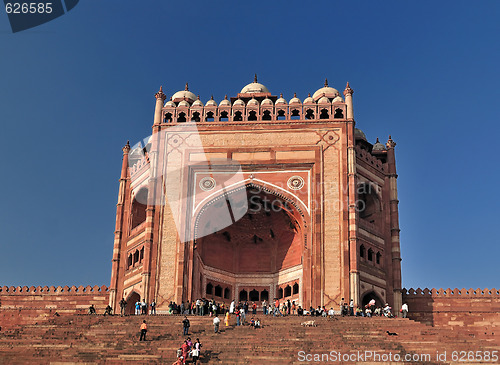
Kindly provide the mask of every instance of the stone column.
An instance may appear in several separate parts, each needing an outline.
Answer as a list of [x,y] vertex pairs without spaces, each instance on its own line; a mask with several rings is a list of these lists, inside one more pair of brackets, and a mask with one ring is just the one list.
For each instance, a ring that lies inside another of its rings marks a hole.
[[163,92],[161,85],[159,90],[155,95],[156,102],[155,107],[153,131],[151,143],[151,148],[148,155],[150,166],[149,170],[150,174],[148,182],[148,199],[146,211],[146,221],[145,234],[144,253],[142,279],[143,297],[148,304],[151,300],[153,295],[154,287],[150,285],[152,258],[152,249],[154,238],[154,229],[156,229],[154,220],[157,202],[160,197],[157,184],[157,173],[158,169],[157,162],[157,158],[160,139],[161,122],[162,110],[166,96]]
[[124,206],[128,185],[130,181],[128,174],[128,157],[130,149],[130,145],[127,140],[127,144],[122,148],[123,154],[121,176],[119,182],[119,192],[118,197],[116,219],[114,237],[114,242],[112,264],[112,270],[110,288],[109,304],[115,313],[117,310],[117,291],[120,266],[120,251],[124,220]]
[[402,304],[402,291],[401,266],[400,243],[400,235],[398,211],[398,206],[399,202],[397,192],[397,179],[395,157],[395,148],[396,144],[392,139],[390,135],[386,145],[387,149],[387,157],[388,169],[390,198],[390,213],[391,235],[391,245],[393,288],[394,301],[393,306],[394,312],[399,314],[399,310]]
[[[356,167],[355,142],[354,137],[355,125],[354,120],[349,120],[346,125],[347,133],[348,161],[348,197],[349,247],[349,297],[345,300],[353,299],[355,304],[359,304],[360,289],[359,266],[357,251],[358,241],[358,229],[357,194],[357,182]],[[348,95],[352,95],[352,89],[351,91]]]
[[348,81],[345,89],[343,93],[344,93],[345,98],[345,102],[347,106],[347,113],[346,118],[349,119],[347,120],[355,118],[353,116],[353,100],[352,96],[354,91],[350,88],[349,83]]

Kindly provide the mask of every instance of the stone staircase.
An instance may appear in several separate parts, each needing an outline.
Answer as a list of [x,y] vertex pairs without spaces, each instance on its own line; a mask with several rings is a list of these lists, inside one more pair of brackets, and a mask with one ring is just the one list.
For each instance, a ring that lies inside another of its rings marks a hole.
[[[369,364],[441,364],[456,363],[467,364],[473,361],[452,361],[453,351],[496,351],[500,355],[500,345],[497,339],[479,339],[465,329],[461,331],[452,331],[431,327],[406,319],[338,317],[328,318],[295,317],[275,318],[259,314],[264,327],[256,330],[248,326],[236,327],[234,317],[227,328],[221,321],[221,333],[213,334],[212,318],[191,316],[190,336],[194,340],[200,338],[202,345],[201,363],[220,364],[296,364],[327,362],[327,355],[330,363]],[[42,323],[0,332],[0,364],[52,364],[56,365],[71,364],[172,364],[176,359],[176,351],[184,339],[181,326],[182,316],[115,316],[63,315]],[[148,324],[147,342],[138,342],[139,328],[144,318]],[[315,320],[317,327],[303,327],[300,322]],[[491,360],[473,362],[486,364],[499,363]],[[403,362],[405,354],[412,356],[411,361]],[[446,351],[446,358],[437,359],[437,352],[442,356]],[[401,356],[401,361],[393,361],[396,354]],[[390,337],[386,331],[397,334]],[[421,358],[426,353],[431,358]]]

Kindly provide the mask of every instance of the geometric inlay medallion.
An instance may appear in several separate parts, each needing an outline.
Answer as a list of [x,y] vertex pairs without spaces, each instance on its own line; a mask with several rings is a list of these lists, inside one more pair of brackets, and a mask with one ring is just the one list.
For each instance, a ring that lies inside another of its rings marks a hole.
[[215,180],[213,178],[209,177],[205,177],[200,180],[199,185],[202,190],[207,191],[213,190],[216,184]]
[[303,178],[299,176],[293,176],[288,179],[287,185],[290,189],[295,190],[299,190],[303,187],[305,183]]

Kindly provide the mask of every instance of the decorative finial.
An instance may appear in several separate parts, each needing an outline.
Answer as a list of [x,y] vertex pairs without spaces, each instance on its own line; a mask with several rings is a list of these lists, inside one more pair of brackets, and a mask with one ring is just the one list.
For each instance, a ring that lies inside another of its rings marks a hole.
[[155,98],[157,99],[161,99],[162,101],[166,99],[166,95],[164,94],[162,90],[162,86],[161,85],[159,91],[155,94]]
[[386,144],[386,146],[389,150],[389,148],[393,148],[397,145],[396,144],[392,139],[391,135],[389,135],[389,138]]
[[211,95],[211,99],[209,100],[214,100],[213,95]]
[[200,99],[200,95],[198,93],[197,98],[199,101]]
[[309,91],[308,96],[309,97],[311,97],[311,93]]
[[226,94],[224,99],[227,100],[228,100],[227,94]]
[[349,84],[349,82],[347,82],[346,87],[343,93],[344,93],[344,97],[345,96],[348,94],[352,95],[354,91],[351,88]]
[[254,77],[254,83],[257,83],[257,74],[255,74]]
[[326,77],[325,80],[324,87],[328,87],[328,81]]
[[186,82],[185,89],[185,91],[189,91],[188,84],[188,82]]
[[131,149],[129,141],[128,142],[128,139],[126,144],[122,149],[122,151],[125,153],[123,154],[128,154],[128,153],[130,150]]
[[280,98],[283,98],[283,94],[281,92],[280,94]]
[[294,98],[296,98],[296,92],[294,92]]
[[376,139],[376,143],[380,143],[379,140],[378,136]]

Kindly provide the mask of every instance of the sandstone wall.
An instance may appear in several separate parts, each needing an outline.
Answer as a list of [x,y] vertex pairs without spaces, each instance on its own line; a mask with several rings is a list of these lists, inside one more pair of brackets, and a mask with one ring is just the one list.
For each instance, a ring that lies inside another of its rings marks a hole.
[[88,307],[93,303],[98,314],[103,314],[104,310],[108,303],[109,297],[108,287],[104,286],[87,286],[41,287],[0,287],[0,321],[2,329],[11,328],[20,325],[38,323],[54,316],[68,314],[83,314],[87,313]]
[[403,291],[403,302],[408,303],[409,309],[409,318],[433,326],[451,328],[455,330],[465,329],[471,331],[481,338],[494,338],[500,342],[500,291],[496,289],[423,289],[408,289]]

